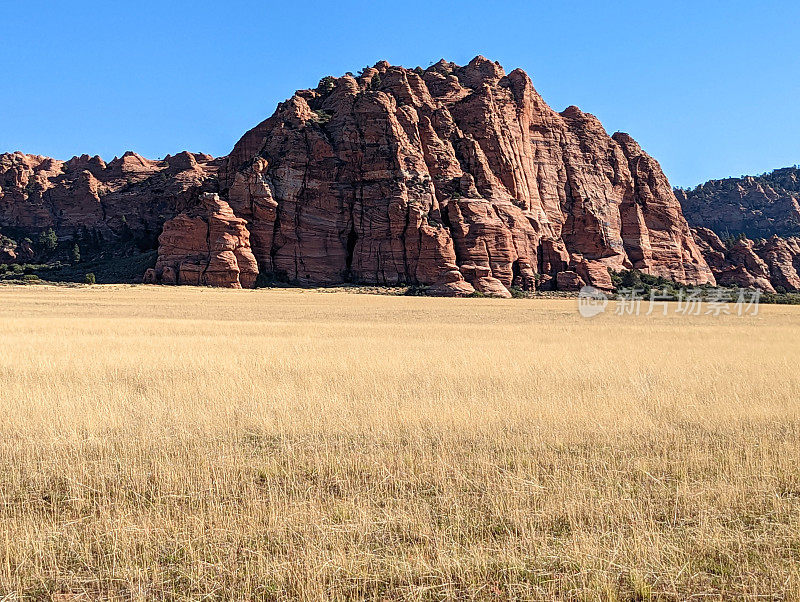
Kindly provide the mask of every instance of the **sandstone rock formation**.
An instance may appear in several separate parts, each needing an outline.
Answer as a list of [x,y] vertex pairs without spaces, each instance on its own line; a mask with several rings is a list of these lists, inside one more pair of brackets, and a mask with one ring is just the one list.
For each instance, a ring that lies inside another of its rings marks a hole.
[[578,291],[585,285],[585,281],[574,271],[562,271],[557,274],[557,289],[565,291]]
[[709,228],[724,238],[743,233],[752,239],[767,238],[776,235],[786,238],[800,236],[800,167],[795,166],[776,170],[767,174],[709,181],[691,190],[676,189],[676,195],[690,224]]
[[380,62],[357,77],[325,78],[315,90],[300,90],[237,143],[220,172],[220,188],[235,213],[247,221],[254,254],[262,271],[295,283],[333,284],[347,281],[390,285],[402,283],[426,285],[442,294],[465,294],[475,289],[485,294],[508,296],[511,285],[526,289],[576,285],[580,280],[608,290],[611,286],[609,270],[634,268],[689,284],[715,281],[692,236],[672,190],[658,164],[624,133],[609,137],[597,119],[573,106],[558,114],[546,105],[521,69],[506,74],[498,64],[478,56],[465,67],[442,61],[427,69],[410,70]]
[[250,235],[244,219],[236,217],[228,204],[215,193],[203,193],[198,204],[190,210],[167,221],[159,238],[159,252],[156,266],[144,275],[145,283],[204,285],[232,288],[253,288],[258,274],[258,266],[250,247]]
[[106,164],[100,157],[81,156],[65,161],[15,152],[0,155],[0,228],[5,232],[37,233],[52,227],[60,238],[70,239],[81,233],[89,233],[96,239],[113,243],[124,237],[150,237],[155,240],[165,220],[196,202],[199,191],[217,191],[216,173],[219,163],[210,156],[185,152],[157,161],[148,160],[130,151]]
[[782,291],[787,292],[800,291],[800,239],[794,238],[783,239],[777,236],[755,241],[745,238],[739,238],[732,242],[724,243],[711,229],[699,227],[693,229],[693,233],[719,285],[761,289],[766,292]]
[[691,190],[676,189],[676,194],[691,226],[698,245],[720,284],[756,288],[769,292],[800,291],[800,237],[800,167],[788,167],[761,175],[710,181]]

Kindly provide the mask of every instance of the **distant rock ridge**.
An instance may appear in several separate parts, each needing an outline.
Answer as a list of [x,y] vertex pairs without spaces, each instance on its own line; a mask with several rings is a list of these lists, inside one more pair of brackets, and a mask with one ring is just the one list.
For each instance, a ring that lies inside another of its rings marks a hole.
[[800,292],[800,205],[800,167],[787,167],[761,175],[710,181],[691,189],[676,189],[676,195],[693,230],[693,234],[717,280],[722,285],[755,288],[768,292]]
[[0,229],[33,233],[51,228],[62,238],[71,238],[80,232],[90,231],[112,243],[122,236],[148,233],[155,239],[165,220],[196,203],[200,192],[217,190],[216,174],[220,163],[208,155],[183,152],[158,161],[148,160],[130,151],[106,164],[100,157],[84,155],[66,161],[16,152],[0,154]]
[[800,236],[800,166],[780,168],[758,176],[746,176],[709,181],[692,189],[676,189],[676,195],[690,224],[711,229],[723,238],[744,234],[751,239],[768,238],[775,235],[785,238]]

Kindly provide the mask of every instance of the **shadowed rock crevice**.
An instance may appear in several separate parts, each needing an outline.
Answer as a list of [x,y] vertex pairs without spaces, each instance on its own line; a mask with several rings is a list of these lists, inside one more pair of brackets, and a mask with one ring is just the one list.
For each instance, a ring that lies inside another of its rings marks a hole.
[[356,245],[358,240],[358,236],[354,228],[348,233],[346,247],[346,263],[345,267],[346,273],[346,280],[350,283],[352,280],[352,273],[351,273],[353,257]]

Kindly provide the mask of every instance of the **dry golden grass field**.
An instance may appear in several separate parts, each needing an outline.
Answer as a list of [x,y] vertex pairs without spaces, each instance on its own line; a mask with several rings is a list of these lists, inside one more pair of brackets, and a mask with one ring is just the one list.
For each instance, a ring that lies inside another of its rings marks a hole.
[[131,600],[567,599],[571,600],[800,599],[800,307],[762,306],[759,316],[578,316],[575,300],[430,299],[302,290],[229,291],[197,288],[0,286],[0,599]]

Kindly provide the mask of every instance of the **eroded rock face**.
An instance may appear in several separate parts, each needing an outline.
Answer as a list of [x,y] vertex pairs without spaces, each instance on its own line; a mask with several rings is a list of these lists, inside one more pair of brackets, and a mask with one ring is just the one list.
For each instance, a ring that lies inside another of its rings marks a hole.
[[14,232],[33,233],[52,228],[60,238],[70,239],[81,233],[90,233],[96,239],[113,243],[125,238],[155,238],[166,220],[195,203],[200,192],[218,190],[216,177],[219,162],[210,156],[185,152],[157,161],[149,160],[130,152],[106,164],[100,157],[81,156],[64,161],[16,152],[0,154],[0,228]]
[[675,190],[691,226],[698,245],[720,284],[756,288],[769,292],[794,291],[800,290],[800,241],[797,237],[800,231],[800,168],[788,167],[762,175],[709,181],[691,190]]
[[567,270],[569,271],[558,272],[556,280],[558,290],[567,291],[579,291],[585,284],[585,282],[576,272]]
[[240,139],[220,172],[220,187],[234,212],[247,221],[254,254],[262,271],[296,283],[332,284],[350,281],[375,284],[422,284],[441,294],[466,294],[474,289],[486,294],[508,296],[510,287],[574,287],[580,280],[606,290],[612,286],[608,271],[633,268],[692,285],[715,281],[694,240],[672,190],[658,164],[624,133],[610,138],[596,118],[572,106],[560,114],[547,107],[521,69],[506,74],[498,64],[479,56],[464,67],[442,61],[426,70],[409,70],[382,62],[354,77],[324,80],[316,90],[300,90],[271,116]]
[[800,236],[800,167],[795,166],[776,170],[760,176],[747,176],[710,181],[690,190],[676,189],[676,195],[690,224],[694,226],[702,226],[713,230],[721,237],[733,236],[742,233],[753,239],[766,238],[776,235],[786,238]]
[[732,242],[725,243],[709,228],[694,228],[692,231],[699,246],[720,285],[760,289],[767,292],[785,291],[791,292],[800,290],[800,240],[792,237],[785,239],[775,236],[768,239],[760,239],[755,241],[742,237]]
[[800,269],[800,246],[796,238],[783,239],[775,235],[769,239],[760,243],[758,247],[759,254],[769,267],[771,275],[771,282],[777,290],[796,291],[800,290],[800,277],[797,270]]
[[250,235],[244,219],[236,217],[229,205],[214,193],[205,193],[200,196],[200,202],[190,210],[182,213],[165,223],[159,239],[158,259],[155,268],[146,272],[143,278],[144,283],[203,285],[231,288],[253,288],[258,274],[258,265],[250,247]]

